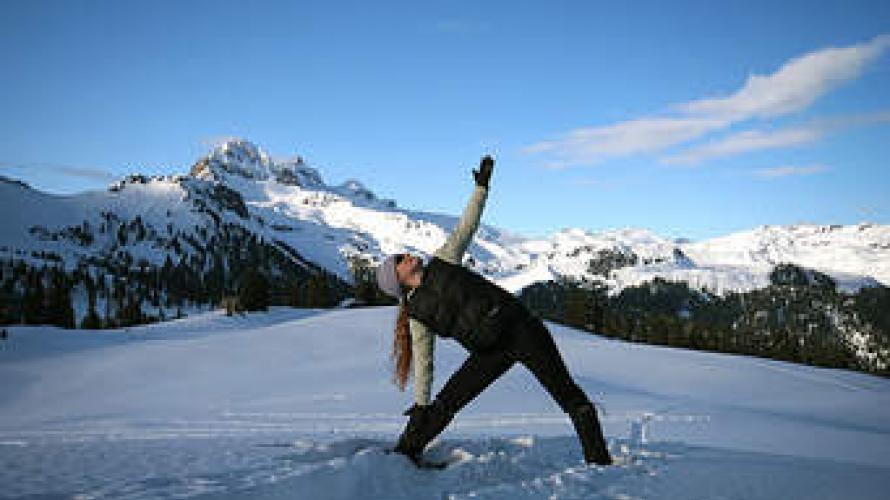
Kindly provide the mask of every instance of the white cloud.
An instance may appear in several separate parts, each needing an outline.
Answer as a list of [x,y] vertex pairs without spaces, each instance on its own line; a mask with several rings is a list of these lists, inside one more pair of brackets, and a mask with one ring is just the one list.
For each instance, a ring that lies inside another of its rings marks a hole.
[[102,182],[110,182],[116,180],[117,176],[110,172],[102,169],[86,167],[64,166],[56,166],[54,171],[70,177],[75,177]]
[[885,123],[890,123],[890,110],[881,111],[871,113],[848,115],[844,116],[818,119],[813,121],[812,125],[819,128],[826,132],[845,129],[854,127],[875,125]]
[[101,168],[76,166],[47,163],[24,163],[0,162],[0,168],[5,168],[21,170],[40,170],[49,173],[101,182],[111,182],[117,179],[116,175],[109,171]]
[[845,116],[814,120],[804,125],[771,131],[754,129],[740,132],[679,153],[661,158],[664,163],[694,165],[709,159],[734,155],[759,150],[780,148],[813,142],[830,132],[856,127],[890,122],[890,110],[875,113]]
[[[771,75],[751,75],[741,89],[727,97],[696,100],[673,106],[673,116],[639,118],[605,126],[575,129],[554,140],[542,141],[523,148],[522,153],[547,155],[551,159],[546,163],[564,166],[594,164],[606,157],[655,152],[699,138],[707,134],[753,118],[768,118],[802,111],[828,92],[860,76],[865,67],[890,47],[890,35],[881,35],[865,43],[847,47],[822,49],[790,60]],[[686,161],[699,161],[709,154],[720,155],[731,154],[735,147],[739,152],[757,148],[774,147],[811,141],[825,130],[784,130],[777,133],[756,132],[732,137],[730,143],[705,146],[716,149],[699,151],[699,159],[692,151]],[[674,159],[685,160],[683,152]]]
[[823,165],[797,166],[790,166],[784,166],[759,169],[754,171],[755,175],[763,178],[770,179],[793,176],[798,176],[811,175],[824,172],[829,169]]
[[786,147],[815,141],[822,136],[822,131],[815,127],[801,127],[799,128],[790,128],[774,131],[752,130],[745,131],[734,134],[717,141],[676,154],[662,158],[663,163],[694,165],[711,158],[728,156],[751,151]]
[[866,65],[881,55],[890,45],[890,35],[881,35],[865,43],[842,48],[828,48],[807,54],[789,61],[771,75],[750,75],[742,88],[729,97],[697,100],[678,106],[681,111],[696,115],[700,114],[712,117],[723,117],[734,122],[756,117],[767,118],[801,111],[828,92],[860,76]]
[[618,123],[611,126],[577,129],[566,134],[562,139],[551,141],[544,141],[526,147],[522,151],[529,154],[547,153],[558,159],[549,163],[564,166],[595,163],[607,156],[616,156],[657,151],[669,146],[690,140],[703,134],[727,126],[723,121],[704,118],[645,118]]

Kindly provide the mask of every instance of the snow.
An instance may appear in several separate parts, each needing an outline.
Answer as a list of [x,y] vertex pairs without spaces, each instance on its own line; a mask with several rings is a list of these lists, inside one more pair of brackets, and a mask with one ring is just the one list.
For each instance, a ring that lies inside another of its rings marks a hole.
[[[890,380],[844,371],[820,369],[768,360],[625,343],[549,324],[573,376],[597,404],[616,466],[585,467],[569,421],[526,370],[516,367],[464,410],[427,454],[452,463],[445,471],[418,471],[400,456],[385,453],[403,427],[411,393],[399,393],[389,381],[387,356],[396,309],[384,308],[317,310],[274,308],[267,313],[228,317],[217,311],[159,324],[114,331],[66,331],[48,327],[13,327],[0,349],[0,498],[269,498],[659,498],[885,498],[890,479]],[[466,356],[457,344],[440,340],[437,347],[437,389]]]
[[788,262],[819,270],[837,278],[846,289],[858,288],[853,277],[869,276],[886,285],[890,285],[890,257],[885,253],[890,247],[890,229],[886,226],[863,224],[842,226],[836,225],[801,224],[789,226],[763,226],[759,228],[684,246],[683,250],[698,263],[704,265],[732,265],[763,269],[769,271],[777,263]]
[[[90,256],[107,255],[116,239],[114,231],[101,234],[97,230],[103,223],[102,212],[108,212],[125,221],[140,217],[146,227],[165,235],[168,222],[174,228],[192,232],[196,226],[204,226],[204,220],[191,210],[184,188],[172,178],[153,178],[145,184],[127,182],[121,191],[92,191],[66,196],[52,195],[0,182],[0,210],[9,216],[0,219],[0,246],[4,251],[0,255],[21,257],[23,251],[27,254],[33,251],[57,252],[64,260],[66,269],[70,270],[76,267],[78,260]],[[62,240],[58,241],[40,240],[29,233],[32,227],[41,226],[52,232],[71,226],[79,226],[84,223],[88,224],[96,240],[91,246],[83,247]],[[127,249],[135,260],[142,258],[155,265],[162,265],[168,252],[151,247],[149,241],[128,244]],[[45,264],[38,260],[37,266]],[[33,263],[34,259],[24,258]]]

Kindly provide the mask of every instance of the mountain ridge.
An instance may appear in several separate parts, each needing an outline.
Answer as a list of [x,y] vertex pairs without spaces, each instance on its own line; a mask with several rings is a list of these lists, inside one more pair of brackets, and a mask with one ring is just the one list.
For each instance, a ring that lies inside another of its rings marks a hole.
[[[41,226],[47,235],[75,225],[79,221],[96,222],[96,213],[111,212],[131,218],[138,216],[154,230],[171,223],[183,230],[206,227],[198,213],[204,210],[217,220],[235,223],[265,240],[278,240],[345,281],[350,281],[350,259],[360,258],[374,264],[390,253],[409,251],[429,256],[445,239],[458,217],[399,208],[394,200],[380,199],[359,180],[350,179],[335,187],[325,183],[319,170],[306,164],[301,157],[279,160],[245,139],[231,139],[221,143],[193,164],[188,175],[148,176],[133,174],[111,185],[108,191],[90,191],[56,198],[12,179],[3,182],[6,213],[13,213],[12,221],[0,222],[0,258],[15,258],[15,250],[57,251],[69,267],[90,252],[80,244],[75,252],[63,245],[39,244]],[[563,279],[597,281],[616,291],[659,277],[686,282],[693,287],[721,293],[767,287],[769,271],[779,263],[790,263],[826,272],[848,291],[880,283],[890,285],[890,226],[863,223],[854,225],[817,224],[767,225],[693,243],[664,237],[643,228],[626,228],[595,232],[568,227],[543,238],[530,238],[482,223],[468,251],[465,264],[515,293],[536,281]],[[144,251],[142,257],[159,266],[165,251]],[[65,209],[51,210],[54,202]]]

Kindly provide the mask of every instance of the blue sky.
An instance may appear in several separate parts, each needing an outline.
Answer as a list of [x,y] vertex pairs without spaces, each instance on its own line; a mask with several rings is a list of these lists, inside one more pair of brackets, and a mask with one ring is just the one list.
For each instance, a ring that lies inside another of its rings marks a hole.
[[221,137],[248,138],[274,156],[302,155],[331,184],[354,178],[406,208],[459,213],[473,182],[469,172],[483,153],[495,154],[498,162],[485,222],[534,237],[570,226],[596,230],[642,226],[663,235],[701,239],[764,224],[890,222],[890,9],[887,1],[609,2],[196,2],[6,1],[0,21],[0,172],[51,192],[67,193],[106,186],[112,178],[134,171],[150,174],[183,173]]

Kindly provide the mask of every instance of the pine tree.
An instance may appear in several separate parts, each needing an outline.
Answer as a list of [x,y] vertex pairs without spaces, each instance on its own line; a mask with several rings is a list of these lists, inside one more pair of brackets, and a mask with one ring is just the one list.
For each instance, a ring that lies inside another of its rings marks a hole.
[[240,301],[245,310],[250,311],[264,311],[268,309],[269,301],[269,287],[268,280],[259,272],[249,267],[242,277],[241,284],[238,295]]
[[124,327],[138,325],[145,322],[145,318],[141,306],[141,301],[135,293],[131,293],[124,299],[122,307],[118,310],[117,321],[118,325]]
[[33,270],[27,275],[23,300],[22,321],[26,324],[40,324],[44,323],[45,319],[44,313],[45,309],[45,293],[42,274]]
[[576,285],[572,285],[565,291],[564,318],[564,322],[569,325],[578,328],[585,328],[587,312],[587,295],[584,289]]
[[351,292],[358,303],[365,305],[376,305],[389,304],[393,302],[377,287],[375,270],[371,267],[368,261],[359,257],[354,257],[350,259],[350,269],[353,276],[353,284]]
[[307,291],[306,282],[296,279],[292,281],[288,290],[289,296],[289,305],[296,308],[308,307],[308,303],[306,291]]
[[46,308],[44,320],[48,323],[66,328],[74,328],[74,313],[71,301],[69,281],[60,268],[53,268],[50,272],[50,283],[49,287],[46,291]]
[[84,317],[81,322],[80,328],[85,329],[89,329],[94,330],[103,328],[102,321],[95,309],[95,305],[91,305],[88,309],[87,313]]
[[331,289],[327,278],[324,272],[319,272],[311,277],[308,282],[306,295],[307,301],[307,306],[313,308],[323,308],[331,306]]

